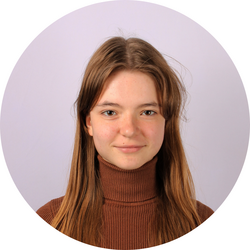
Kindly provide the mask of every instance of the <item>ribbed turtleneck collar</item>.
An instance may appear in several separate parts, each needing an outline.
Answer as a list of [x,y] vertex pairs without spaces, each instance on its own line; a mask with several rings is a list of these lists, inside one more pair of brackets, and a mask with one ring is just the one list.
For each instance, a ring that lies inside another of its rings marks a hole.
[[117,167],[107,162],[98,154],[100,176],[104,195],[104,198],[116,201],[125,202],[136,202],[145,201],[156,197],[156,167],[157,157],[153,158],[153,159],[137,169],[131,170],[125,170]]

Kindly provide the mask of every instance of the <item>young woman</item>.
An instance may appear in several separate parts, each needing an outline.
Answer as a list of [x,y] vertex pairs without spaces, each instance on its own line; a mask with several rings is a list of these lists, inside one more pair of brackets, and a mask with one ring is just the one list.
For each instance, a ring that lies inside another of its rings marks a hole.
[[163,57],[152,45],[138,38],[125,39],[120,37],[114,37],[105,42],[93,55],[86,69],[81,88],[76,104],[77,108],[77,124],[71,169],[68,186],[65,196],[51,201],[37,211],[40,216],[54,227],[63,233],[77,240],[93,245],[113,249],[138,249],[157,245],[171,241],[191,231],[208,218],[214,212],[209,208],[196,200],[193,183],[185,155],[179,129],[180,120],[185,98],[185,89],[175,72],[167,63]]

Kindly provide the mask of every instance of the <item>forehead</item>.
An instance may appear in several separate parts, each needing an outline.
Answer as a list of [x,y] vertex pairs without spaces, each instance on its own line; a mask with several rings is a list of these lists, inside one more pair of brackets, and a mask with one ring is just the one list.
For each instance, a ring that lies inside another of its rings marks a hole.
[[130,71],[125,70],[119,71],[114,73],[110,76],[105,83],[104,89],[97,103],[97,104],[106,101],[114,102],[126,105],[133,104],[141,104],[141,102],[158,102],[157,93],[154,80],[147,74],[137,71]]

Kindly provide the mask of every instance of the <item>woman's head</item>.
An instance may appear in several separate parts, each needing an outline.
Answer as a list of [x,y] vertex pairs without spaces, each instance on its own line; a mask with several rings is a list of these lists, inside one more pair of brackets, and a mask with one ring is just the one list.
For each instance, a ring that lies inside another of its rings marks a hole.
[[[140,97],[139,90],[141,87],[141,93],[147,92],[153,94],[153,98],[157,106],[157,118],[161,117],[159,125],[157,129],[158,131],[157,145],[151,144],[155,150],[149,154],[144,151],[145,159],[130,167],[137,168],[142,163],[146,163],[145,160],[149,161],[154,157],[153,153],[157,154],[162,144],[164,135],[170,133],[173,135],[173,130],[172,126],[178,127],[180,114],[182,105],[182,96],[186,92],[175,73],[167,63],[161,54],[150,44],[138,38],[133,38],[125,39],[121,37],[115,37],[106,41],[94,54],[90,60],[85,72],[82,85],[77,102],[77,107],[78,117],[82,131],[86,137],[94,135],[90,133],[90,125],[89,118],[94,114],[93,110],[97,110],[96,105],[102,101],[102,97],[110,91],[119,77],[130,77],[128,80],[135,81],[131,77],[138,78],[143,77],[149,81],[142,80],[137,93],[133,92],[134,101]],[[120,86],[121,90],[124,89],[124,93],[119,96],[119,101],[129,102],[131,105],[132,95],[129,101],[129,96],[125,92],[129,89],[136,88],[136,82],[129,84],[124,79]],[[118,145],[119,147],[123,145],[137,145],[142,146],[146,142],[142,140],[137,141],[132,138],[132,140],[127,139],[115,141],[112,145]],[[102,155],[100,152],[100,138],[95,132],[94,139],[98,153]],[[105,159],[117,165],[117,161],[113,162],[106,155]],[[132,156],[128,162],[133,162],[134,158]],[[134,125],[137,120],[133,119]],[[111,106],[107,107],[112,111]],[[168,124],[173,124],[170,126],[165,126]],[[109,101],[112,99],[108,99],[104,101]],[[91,141],[92,137],[87,139]],[[165,131],[167,127],[169,130]],[[142,152],[145,150],[138,150]]]
[[86,123],[90,136],[93,136],[94,143],[97,151],[105,160],[123,169],[135,169],[140,167],[153,158],[161,148],[164,136],[165,120],[161,114],[161,109],[158,101],[157,94],[154,82],[150,76],[139,71],[133,71],[122,70],[114,72],[106,81],[104,90],[97,102],[86,119]]

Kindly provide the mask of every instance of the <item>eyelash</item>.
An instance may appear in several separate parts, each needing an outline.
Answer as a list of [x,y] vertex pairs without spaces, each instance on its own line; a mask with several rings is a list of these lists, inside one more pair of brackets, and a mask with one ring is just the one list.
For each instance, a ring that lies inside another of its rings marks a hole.
[[[104,114],[106,116],[111,116],[109,117],[114,116],[115,113],[116,112],[111,110],[107,110],[101,113]],[[114,114],[112,115],[108,115],[107,112],[112,112]]]
[[[144,112],[151,112],[151,115],[145,115],[147,116],[151,116],[155,114],[156,114],[156,112],[152,110],[146,110],[141,113],[144,114],[146,113]],[[153,114],[152,115],[152,113],[153,113]]]
[[[110,117],[115,115],[116,113],[116,112],[111,110],[107,110],[101,113],[105,115],[105,116],[109,116]],[[143,114],[147,116],[151,116],[155,114],[156,114],[156,112],[152,110],[146,110],[142,112],[142,116]],[[146,115],[145,112],[150,112],[151,114],[150,115]],[[108,112],[112,112],[112,115],[108,115]]]

